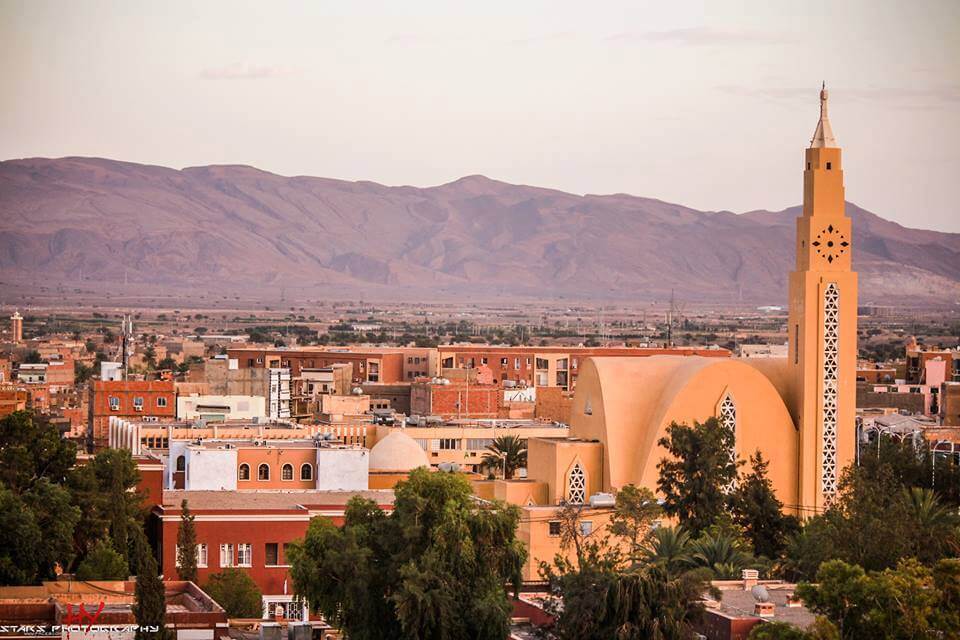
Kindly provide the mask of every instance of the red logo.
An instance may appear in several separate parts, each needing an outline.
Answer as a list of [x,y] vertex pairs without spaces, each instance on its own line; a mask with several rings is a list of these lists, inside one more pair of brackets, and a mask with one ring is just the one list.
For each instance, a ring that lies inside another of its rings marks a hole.
[[64,622],[65,626],[88,624],[85,631],[89,633],[91,627],[95,624],[104,608],[105,604],[102,600],[97,610],[91,613],[87,612],[83,603],[79,604],[77,615],[74,614],[72,604],[67,604],[66,615]]

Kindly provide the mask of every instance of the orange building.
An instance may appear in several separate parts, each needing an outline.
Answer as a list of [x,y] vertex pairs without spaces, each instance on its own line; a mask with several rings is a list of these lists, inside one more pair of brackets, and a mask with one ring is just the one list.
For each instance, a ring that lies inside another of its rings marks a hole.
[[4,417],[16,411],[22,411],[27,409],[28,399],[28,392],[22,388],[9,385],[4,385],[0,390],[0,417]]
[[176,415],[176,392],[173,380],[136,381],[130,380],[107,381],[100,380],[90,383],[90,424],[92,428],[91,435],[95,448],[107,447],[108,443],[108,424],[110,416],[148,421],[173,420]]

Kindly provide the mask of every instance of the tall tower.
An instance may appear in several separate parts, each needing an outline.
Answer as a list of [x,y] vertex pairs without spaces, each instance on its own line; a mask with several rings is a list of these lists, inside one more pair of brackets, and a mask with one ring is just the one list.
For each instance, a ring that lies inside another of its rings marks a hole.
[[14,343],[18,343],[22,342],[23,328],[23,318],[16,310],[11,317],[11,326],[12,340]]
[[801,515],[809,516],[822,511],[836,495],[840,472],[855,458],[855,390],[857,343],[857,275],[851,268],[851,220],[846,216],[841,155],[828,118],[828,93],[824,85],[820,94],[820,118],[811,143],[805,154],[803,211],[796,221],[796,269],[790,274],[789,361],[795,376],[795,415],[799,429],[799,506]]

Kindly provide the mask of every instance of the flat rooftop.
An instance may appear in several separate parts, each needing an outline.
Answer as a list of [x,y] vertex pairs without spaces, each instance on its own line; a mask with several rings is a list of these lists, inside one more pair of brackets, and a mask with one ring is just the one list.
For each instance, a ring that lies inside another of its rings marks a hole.
[[210,450],[237,449],[333,449],[358,450],[363,448],[356,445],[344,444],[338,441],[326,440],[314,440],[308,437],[307,439],[271,441],[267,439],[259,443],[254,440],[234,440],[206,439],[191,444],[187,447]]
[[[806,628],[815,621],[815,615],[804,606],[786,607],[787,597],[794,595],[796,584],[761,581],[760,584],[765,587],[769,596],[769,601],[775,605],[775,615],[771,618],[764,618],[764,620],[785,622],[801,628]],[[720,587],[721,593],[720,608],[707,610],[718,611],[732,618],[757,618],[754,612],[754,608],[756,601],[750,590],[743,590],[742,586],[737,585],[730,588]]]
[[224,491],[218,490],[200,491],[174,490],[164,491],[162,507],[165,511],[179,512],[181,501],[187,500],[191,511],[207,511],[226,510],[230,511],[287,510],[308,511],[313,507],[345,506],[349,500],[355,496],[374,501],[380,505],[392,505],[394,501],[394,490],[344,491],[316,490],[267,490],[245,491]]

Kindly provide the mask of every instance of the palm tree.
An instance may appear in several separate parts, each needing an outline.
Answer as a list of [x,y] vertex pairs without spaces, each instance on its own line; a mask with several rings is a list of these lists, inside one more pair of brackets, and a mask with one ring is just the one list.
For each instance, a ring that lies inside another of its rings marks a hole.
[[501,436],[494,439],[493,443],[487,447],[489,453],[484,454],[482,461],[483,465],[490,469],[501,469],[505,479],[512,479],[515,471],[520,468],[525,467],[527,463],[527,444],[517,436]]
[[921,561],[934,560],[940,557],[945,548],[957,542],[957,527],[960,520],[955,512],[941,502],[936,492],[926,488],[913,487],[908,490],[906,496],[915,528],[917,532],[914,553]]
[[680,525],[673,527],[659,527],[653,530],[644,548],[644,559],[649,563],[659,567],[672,575],[689,564],[690,558],[689,550],[690,542],[690,534]]
[[689,549],[690,555],[687,564],[692,568],[698,568],[702,567],[710,569],[716,579],[732,579],[740,577],[741,570],[750,566],[753,559],[750,555],[744,551],[741,541],[733,535],[723,531],[718,531],[713,534],[705,532],[690,544]]

